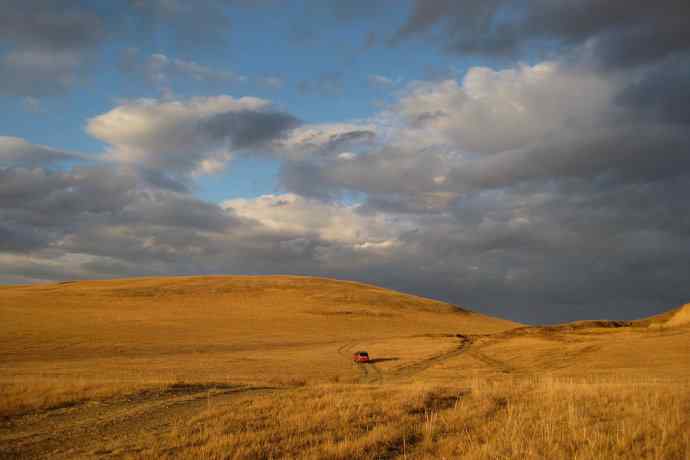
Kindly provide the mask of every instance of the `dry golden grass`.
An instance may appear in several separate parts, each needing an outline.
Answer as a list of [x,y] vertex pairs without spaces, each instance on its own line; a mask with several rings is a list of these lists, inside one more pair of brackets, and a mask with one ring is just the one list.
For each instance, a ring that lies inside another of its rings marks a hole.
[[[688,458],[690,423],[690,327],[667,324],[680,310],[619,328],[599,321],[548,328],[524,328],[510,322],[460,310],[446,304],[366,285],[322,279],[280,276],[276,277],[198,277],[99,281],[19,287],[0,287],[0,457],[59,458],[101,457],[178,458]],[[349,355],[359,349],[367,349],[376,362],[354,366]]]
[[237,399],[232,405],[207,408],[197,416],[180,422],[166,436],[150,440],[150,445],[132,456],[136,458],[231,458],[235,459],[302,458],[342,459],[361,458],[536,458],[686,458],[690,445],[690,388],[652,383],[598,383],[548,379],[508,379],[495,382],[476,380],[466,386],[436,387],[417,384],[376,386],[322,385],[275,394]]
[[690,325],[690,304],[686,304],[677,310],[678,311],[667,321],[666,325],[671,327],[682,326]]
[[[62,382],[55,379],[48,379],[44,381],[37,379],[30,381],[4,382],[0,384],[0,418],[9,418],[44,411],[52,411],[72,407],[91,402],[105,401],[120,397],[128,398],[134,395],[151,392],[158,393],[167,391],[186,382],[172,381],[145,381],[120,381],[106,380],[102,381],[88,380],[73,380],[67,379]],[[210,384],[210,389],[215,386]]]
[[[514,323],[474,313],[463,313],[444,303],[403,294],[363,284],[304,277],[241,277],[237,276],[139,279],[0,288],[0,351],[2,355],[2,376],[15,378],[56,378],[139,380],[160,379],[255,380],[262,377],[281,376],[294,372],[295,362],[314,361],[312,378],[335,375],[350,368],[333,364],[332,354],[344,343],[368,347],[368,341],[444,333],[491,333],[515,327]],[[408,343],[400,352],[416,353],[414,344]]]

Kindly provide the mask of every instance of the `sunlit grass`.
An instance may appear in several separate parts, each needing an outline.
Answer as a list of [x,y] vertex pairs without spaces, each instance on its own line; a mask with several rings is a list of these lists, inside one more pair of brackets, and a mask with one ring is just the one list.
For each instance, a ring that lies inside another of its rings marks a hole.
[[440,387],[417,384],[373,386],[351,385],[317,385],[291,391],[238,400],[233,407],[210,408],[195,418],[182,422],[168,435],[136,457],[151,458],[313,458],[336,459],[365,458],[580,458],[584,459],[605,458],[687,458],[690,440],[687,428],[690,421],[690,386],[653,383],[585,383],[555,380],[521,380],[507,379],[499,382],[471,381],[469,387]]

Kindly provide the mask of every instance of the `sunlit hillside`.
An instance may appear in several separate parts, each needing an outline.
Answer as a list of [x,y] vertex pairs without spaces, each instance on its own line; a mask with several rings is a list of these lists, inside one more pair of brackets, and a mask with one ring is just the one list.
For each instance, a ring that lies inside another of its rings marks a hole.
[[[215,276],[77,282],[0,288],[0,457],[58,458],[101,457],[161,458],[538,458],[687,458],[690,444],[690,328],[683,320],[687,306],[641,321],[586,321],[546,327],[526,326],[472,312],[452,305],[359,283],[305,277]],[[373,360],[366,364],[353,364],[351,354],[366,349]]]
[[316,278],[279,276],[269,277],[218,277],[163,278],[98,281],[2,288],[0,292],[1,341],[6,377],[31,378],[36,375],[65,377],[135,379],[147,378],[251,381],[293,377],[317,379],[348,375],[352,370],[349,362],[339,355],[359,347],[368,349],[380,357],[395,358],[396,364],[456,347],[457,338],[437,335],[491,333],[515,327],[515,323],[462,310],[451,305],[363,284]]

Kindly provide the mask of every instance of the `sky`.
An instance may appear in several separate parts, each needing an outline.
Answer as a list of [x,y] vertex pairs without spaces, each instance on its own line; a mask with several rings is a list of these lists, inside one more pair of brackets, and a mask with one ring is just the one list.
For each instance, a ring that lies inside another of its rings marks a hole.
[[550,323],[593,318],[634,319],[667,310],[690,300],[690,26],[690,3],[685,1],[552,0],[199,0],[0,0],[0,284],[122,277],[203,274],[303,274],[357,280],[446,301],[489,314],[529,323]]

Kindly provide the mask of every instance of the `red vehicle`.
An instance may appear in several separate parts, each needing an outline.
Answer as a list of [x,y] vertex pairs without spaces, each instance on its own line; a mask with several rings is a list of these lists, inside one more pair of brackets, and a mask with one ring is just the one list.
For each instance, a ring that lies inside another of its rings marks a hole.
[[353,354],[353,361],[359,363],[366,363],[370,362],[370,358],[367,352],[365,351],[359,351]]

